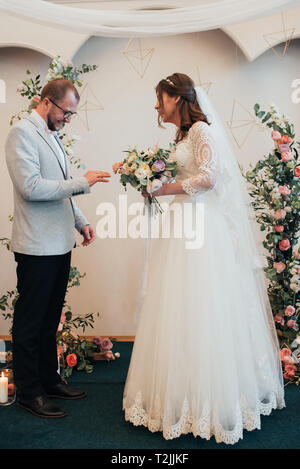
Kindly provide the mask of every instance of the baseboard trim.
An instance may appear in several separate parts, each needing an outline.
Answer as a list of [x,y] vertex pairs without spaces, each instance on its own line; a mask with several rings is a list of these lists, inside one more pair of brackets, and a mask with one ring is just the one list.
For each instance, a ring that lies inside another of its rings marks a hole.
[[[135,336],[121,336],[106,334],[107,335],[102,335],[102,337],[108,337],[112,340],[114,340],[120,342],[134,342],[135,338]],[[0,335],[0,340],[11,341],[12,339],[11,335]],[[98,336],[88,336],[80,335],[81,340],[82,339],[91,340]]]

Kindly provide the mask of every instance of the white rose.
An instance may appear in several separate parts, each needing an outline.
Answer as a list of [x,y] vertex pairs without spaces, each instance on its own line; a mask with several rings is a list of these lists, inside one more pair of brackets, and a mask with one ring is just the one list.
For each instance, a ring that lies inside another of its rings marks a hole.
[[136,177],[140,180],[142,179],[146,179],[147,177],[147,172],[146,170],[142,168],[138,168],[135,172],[136,173],[134,173]]

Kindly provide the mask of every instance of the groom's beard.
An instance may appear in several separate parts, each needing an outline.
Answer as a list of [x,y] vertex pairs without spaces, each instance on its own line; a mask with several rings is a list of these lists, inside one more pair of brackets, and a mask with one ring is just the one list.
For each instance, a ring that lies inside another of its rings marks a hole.
[[57,121],[56,127],[50,115],[48,115],[47,118],[47,123],[49,130],[53,131],[57,131],[64,123],[63,121]]

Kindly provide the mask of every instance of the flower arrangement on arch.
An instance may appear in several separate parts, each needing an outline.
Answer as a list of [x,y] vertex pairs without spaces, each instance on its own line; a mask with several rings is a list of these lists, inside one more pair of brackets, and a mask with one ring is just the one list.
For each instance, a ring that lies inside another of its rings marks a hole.
[[[51,61],[45,80],[48,82],[57,78],[63,78],[67,79],[75,85],[79,87],[83,86],[81,75],[97,70],[98,66],[84,64],[79,67],[75,67],[71,64],[63,64],[60,56],[58,56]],[[40,73],[34,77],[31,77],[31,71],[27,69],[26,74],[29,76],[19,84],[16,91],[23,97],[27,98],[29,102],[28,106],[12,116],[10,121],[10,125],[13,125],[15,119],[21,119],[24,114],[29,113],[29,114],[39,105],[42,87]],[[85,169],[85,165],[81,163],[81,159],[75,156],[73,149],[74,145],[80,140],[79,136],[68,137],[64,129],[64,123],[62,127],[58,132],[58,135],[61,140],[67,155],[69,156],[70,163],[76,165],[77,168]]]
[[266,233],[263,244],[268,253],[266,257],[268,265],[264,269],[269,282],[268,291],[279,341],[283,351],[281,357],[284,369],[284,376],[286,380],[300,384],[300,348],[297,341],[300,341],[299,329],[300,323],[300,222],[299,218],[300,204],[300,165],[299,156],[300,142],[296,142],[294,126],[288,117],[284,115],[280,116],[279,110],[274,105],[270,105],[268,112],[260,110],[260,104],[255,104],[254,108],[256,116],[271,130],[270,134],[274,147],[265,158],[258,161],[244,176],[251,185],[250,195],[253,199],[252,203],[260,229]]

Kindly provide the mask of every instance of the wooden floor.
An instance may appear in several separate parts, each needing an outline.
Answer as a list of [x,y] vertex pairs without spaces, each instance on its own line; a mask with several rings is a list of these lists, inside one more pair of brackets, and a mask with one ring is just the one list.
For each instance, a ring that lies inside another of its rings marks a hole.
[[[122,336],[108,335],[110,334],[103,335],[103,334],[100,336],[104,337],[108,337],[112,340],[114,340],[120,342],[134,342],[135,338],[135,336]],[[11,341],[11,335],[0,335],[0,340]],[[94,336],[80,336],[81,339],[92,340],[96,335]]]

